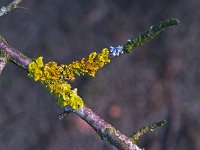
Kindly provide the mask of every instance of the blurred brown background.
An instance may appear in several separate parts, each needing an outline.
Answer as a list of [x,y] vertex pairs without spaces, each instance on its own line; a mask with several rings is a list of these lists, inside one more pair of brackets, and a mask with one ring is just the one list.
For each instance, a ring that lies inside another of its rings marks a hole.
[[[140,140],[139,145],[149,150],[200,150],[200,121],[199,117],[200,109],[200,70],[199,66],[200,58],[200,0],[98,0],[26,0],[20,5],[31,9],[27,10],[19,9],[5,16],[0,18],[0,32],[11,45],[32,58],[36,58],[42,55],[45,62],[54,60],[60,63],[68,64],[74,60],[78,60],[86,56],[93,51],[99,51],[104,47],[122,44],[131,37],[143,32],[152,25],[160,21],[171,17],[178,18],[182,23],[178,26],[168,29],[147,45],[137,49],[134,53],[113,59],[111,63],[97,73],[96,78],[80,77],[73,83],[73,87],[77,87],[81,96],[85,99],[85,103],[95,111],[103,118],[125,134],[130,135],[135,131],[145,125],[166,119],[169,124],[151,133],[146,135]],[[54,98],[39,84],[27,78],[27,72],[10,63],[3,72],[0,78],[0,150],[7,150],[111,150],[116,148],[101,140],[89,126],[73,114],[61,122],[57,116],[64,111],[57,106]],[[4,5],[11,1],[1,0],[0,5]]]

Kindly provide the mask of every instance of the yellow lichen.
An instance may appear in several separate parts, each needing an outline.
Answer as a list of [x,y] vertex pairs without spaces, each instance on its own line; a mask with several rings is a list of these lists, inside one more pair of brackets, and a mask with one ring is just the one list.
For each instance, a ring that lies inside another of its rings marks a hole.
[[91,53],[88,58],[89,59],[82,58],[81,61],[76,61],[71,64],[58,66],[56,62],[50,62],[44,65],[43,61],[43,57],[40,57],[30,63],[28,67],[29,73],[29,77],[35,79],[33,80],[38,81],[42,83],[50,92],[50,93],[54,94],[58,101],[57,102],[58,105],[64,107],[68,105],[72,107],[75,111],[76,110],[80,108],[84,105],[83,100],[79,97],[77,93],[77,89],[72,90],[71,85],[66,82],[66,80],[73,80],[75,79],[75,75],[83,75],[86,73],[89,75],[94,77],[97,70],[101,68],[106,64],[110,62],[109,57],[108,59],[109,52],[107,48],[104,48],[101,53],[97,54],[96,52]]
[[43,73],[42,71],[43,65],[44,67],[43,60],[42,62],[43,57],[40,57],[30,63],[28,66],[28,70],[32,72],[30,74],[29,72],[29,77],[33,78],[36,82],[37,81],[41,78]]
[[104,66],[106,64],[110,62],[110,60],[108,56],[109,54],[109,50],[106,48],[104,48],[101,53],[97,54],[96,52],[91,53],[88,58],[89,59],[82,58],[81,61],[76,61],[71,64],[67,65],[64,65],[64,71],[66,75],[66,79],[70,80],[74,80],[75,79],[75,75],[84,75],[86,72],[89,75],[94,77],[97,71],[98,70]]

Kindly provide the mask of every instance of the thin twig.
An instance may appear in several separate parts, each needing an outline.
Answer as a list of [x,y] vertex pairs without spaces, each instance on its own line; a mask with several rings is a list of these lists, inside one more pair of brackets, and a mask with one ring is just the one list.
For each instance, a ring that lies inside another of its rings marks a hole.
[[140,138],[140,137],[149,132],[152,132],[158,128],[166,124],[168,122],[166,120],[162,120],[162,121],[155,123],[154,123],[150,125],[148,125],[136,131],[136,133],[135,133],[131,136],[133,143],[136,143]]
[[18,5],[24,1],[25,0],[15,0],[12,2],[16,5]]
[[17,8],[22,8],[18,6],[19,4],[23,2],[23,0],[14,0],[14,1],[10,3],[6,6],[2,6],[0,9],[0,17],[3,16]]
[[157,24],[152,26],[145,32],[137,36],[136,37],[129,40],[128,41],[124,46],[123,50],[125,53],[129,53],[133,51],[136,48],[145,44],[155,38],[158,34],[166,29],[171,26],[178,25],[180,21],[178,19],[172,18],[170,19],[168,19],[161,22]]

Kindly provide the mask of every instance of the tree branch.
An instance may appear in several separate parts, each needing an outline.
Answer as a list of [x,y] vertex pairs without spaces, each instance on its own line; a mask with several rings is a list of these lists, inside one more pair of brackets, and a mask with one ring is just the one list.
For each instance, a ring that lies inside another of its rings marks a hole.
[[9,45],[8,44],[1,35],[0,38],[0,45],[1,53],[3,53],[9,57],[9,61],[10,61],[25,69],[27,69],[28,64],[32,61],[31,59],[26,56],[22,53],[18,51]]
[[[136,132],[133,136],[129,137],[126,136],[119,131],[117,130],[111,125],[102,119],[88,107],[84,105],[84,106],[77,110],[70,110],[72,109],[67,110],[68,108],[69,107],[65,107],[66,114],[65,112],[60,118],[61,119],[69,113],[73,112],[78,116],[88,123],[99,135],[102,139],[107,141],[109,142],[117,148],[121,150],[142,150],[135,144],[141,136],[150,131],[152,131],[166,123],[167,122],[163,121],[147,126],[144,127]],[[124,48],[124,52],[128,53],[132,51],[137,47],[142,45],[146,43],[152,39],[165,29],[170,26],[176,25],[180,22],[176,19],[170,19],[160,23],[157,25],[153,26],[148,30],[144,33],[130,40],[125,44]],[[1,71],[7,61],[8,60],[16,64],[20,67],[25,69],[28,70],[28,66],[31,61],[33,60],[23,54],[12,47],[1,37],[0,38],[0,49],[1,49],[0,53],[2,56],[2,58],[6,58],[5,60],[3,59],[1,64],[0,62],[0,67]],[[117,48],[112,47],[113,53],[114,51],[113,56],[117,56],[115,54],[119,55],[118,53],[122,54],[121,53],[122,46],[115,47]],[[13,8],[15,8],[18,4],[22,2],[24,0],[15,0],[15,1],[11,3]]]
[[145,44],[153,39],[159,34],[166,29],[171,26],[178,25],[180,21],[178,19],[172,18],[170,19],[168,19],[161,22],[157,24],[152,26],[145,32],[139,35],[134,38],[130,39],[127,43],[126,42],[123,49],[125,53],[129,53],[136,49],[136,48]]
[[[107,141],[111,143],[113,145],[120,150],[141,150],[137,145],[132,142],[131,138],[127,137],[123,134],[117,130],[111,125],[99,117],[99,116],[86,106],[83,106],[82,108],[75,111],[74,112],[75,114],[87,122],[99,135],[102,139]],[[8,44],[3,38],[0,38],[0,49],[2,49],[1,54],[2,52],[8,56],[9,56],[9,61],[10,61],[18,65],[18,66],[27,70],[28,69],[28,65],[32,60],[26,56],[22,53],[18,51],[9,45]]]
[[18,5],[24,1],[22,0],[14,0],[14,1],[10,3],[6,6],[2,6],[0,10],[0,17],[3,16],[17,8],[20,8]]
[[108,124],[107,122],[102,119],[95,113],[89,108],[86,106],[84,106],[80,109],[75,111],[75,115],[76,114],[81,118],[87,122],[99,135],[103,140],[108,141],[113,145],[120,150],[141,150],[137,145],[132,142],[132,139],[126,136],[119,131],[115,129],[112,125]]
[[135,143],[140,139],[140,137],[149,132],[152,132],[158,128],[166,124],[168,122],[165,120],[161,120],[163,121],[160,121],[156,123],[154,123],[150,125],[148,125],[142,128],[137,131],[136,130],[136,134],[135,132],[131,137],[134,144]]
[[15,0],[12,2],[16,5],[18,5],[22,2],[24,1],[22,0]]

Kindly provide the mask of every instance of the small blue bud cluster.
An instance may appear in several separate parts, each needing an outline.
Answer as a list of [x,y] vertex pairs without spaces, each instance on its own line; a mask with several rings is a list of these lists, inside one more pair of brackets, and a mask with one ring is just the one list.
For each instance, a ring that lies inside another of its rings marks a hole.
[[111,46],[110,46],[109,50],[110,54],[108,54],[112,57],[114,57],[119,56],[119,55],[124,53],[123,48],[123,47],[124,46],[120,45],[115,47]]

